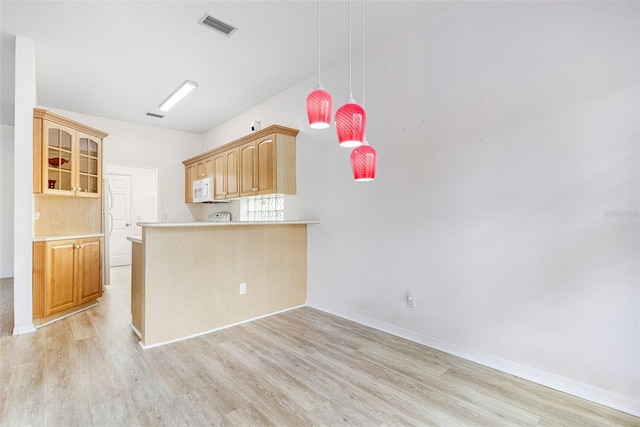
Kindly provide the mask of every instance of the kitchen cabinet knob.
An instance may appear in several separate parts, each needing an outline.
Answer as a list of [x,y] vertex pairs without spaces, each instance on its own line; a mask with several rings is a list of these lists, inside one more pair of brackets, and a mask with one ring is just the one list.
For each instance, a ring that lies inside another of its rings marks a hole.
[[125,226],[127,227],[131,224],[128,223],[126,223]]

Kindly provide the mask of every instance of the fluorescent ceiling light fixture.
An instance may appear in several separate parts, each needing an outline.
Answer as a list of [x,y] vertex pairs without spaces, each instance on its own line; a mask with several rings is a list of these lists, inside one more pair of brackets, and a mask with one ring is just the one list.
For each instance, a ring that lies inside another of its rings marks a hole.
[[167,112],[177,103],[183,98],[190,92],[199,85],[195,82],[187,80],[176,90],[159,106],[160,110]]

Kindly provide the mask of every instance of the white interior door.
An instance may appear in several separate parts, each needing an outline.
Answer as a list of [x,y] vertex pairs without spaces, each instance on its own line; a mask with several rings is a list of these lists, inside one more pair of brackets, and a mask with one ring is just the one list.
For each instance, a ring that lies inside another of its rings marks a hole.
[[113,218],[109,244],[110,250],[110,265],[114,266],[131,265],[131,243],[127,239],[131,234],[131,177],[126,175],[107,175],[112,201],[111,213]]

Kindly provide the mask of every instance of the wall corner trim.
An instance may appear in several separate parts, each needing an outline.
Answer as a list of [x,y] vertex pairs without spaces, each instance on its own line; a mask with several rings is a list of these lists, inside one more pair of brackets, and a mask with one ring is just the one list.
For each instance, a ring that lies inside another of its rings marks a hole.
[[36,328],[34,327],[33,323],[29,324],[15,327],[13,331],[13,335],[21,335],[36,332]]
[[310,307],[411,341],[473,362],[565,393],[636,416],[640,416],[640,400],[636,400],[602,389],[551,373],[543,371],[489,355],[464,348],[452,343],[404,329],[394,325],[324,304],[311,301],[307,303]]

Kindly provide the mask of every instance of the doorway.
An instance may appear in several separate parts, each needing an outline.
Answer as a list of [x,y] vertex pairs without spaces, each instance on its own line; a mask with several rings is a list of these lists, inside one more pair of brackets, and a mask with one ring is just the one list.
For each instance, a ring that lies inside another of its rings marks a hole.
[[105,214],[105,270],[112,266],[131,265],[131,242],[126,239],[131,236],[140,237],[142,232],[141,227],[137,226],[137,222],[154,222],[158,220],[158,186],[157,169],[114,165],[107,164],[105,168],[105,176],[109,194],[105,198]]
[[110,225],[108,232],[109,234],[109,263],[111,267],[127,265],[131,264],[131,243],[126,239],[131,235],[131,175],[123,175],[109,174],[106,176],[108,187],[108,194],[111,200],[109,213]]

